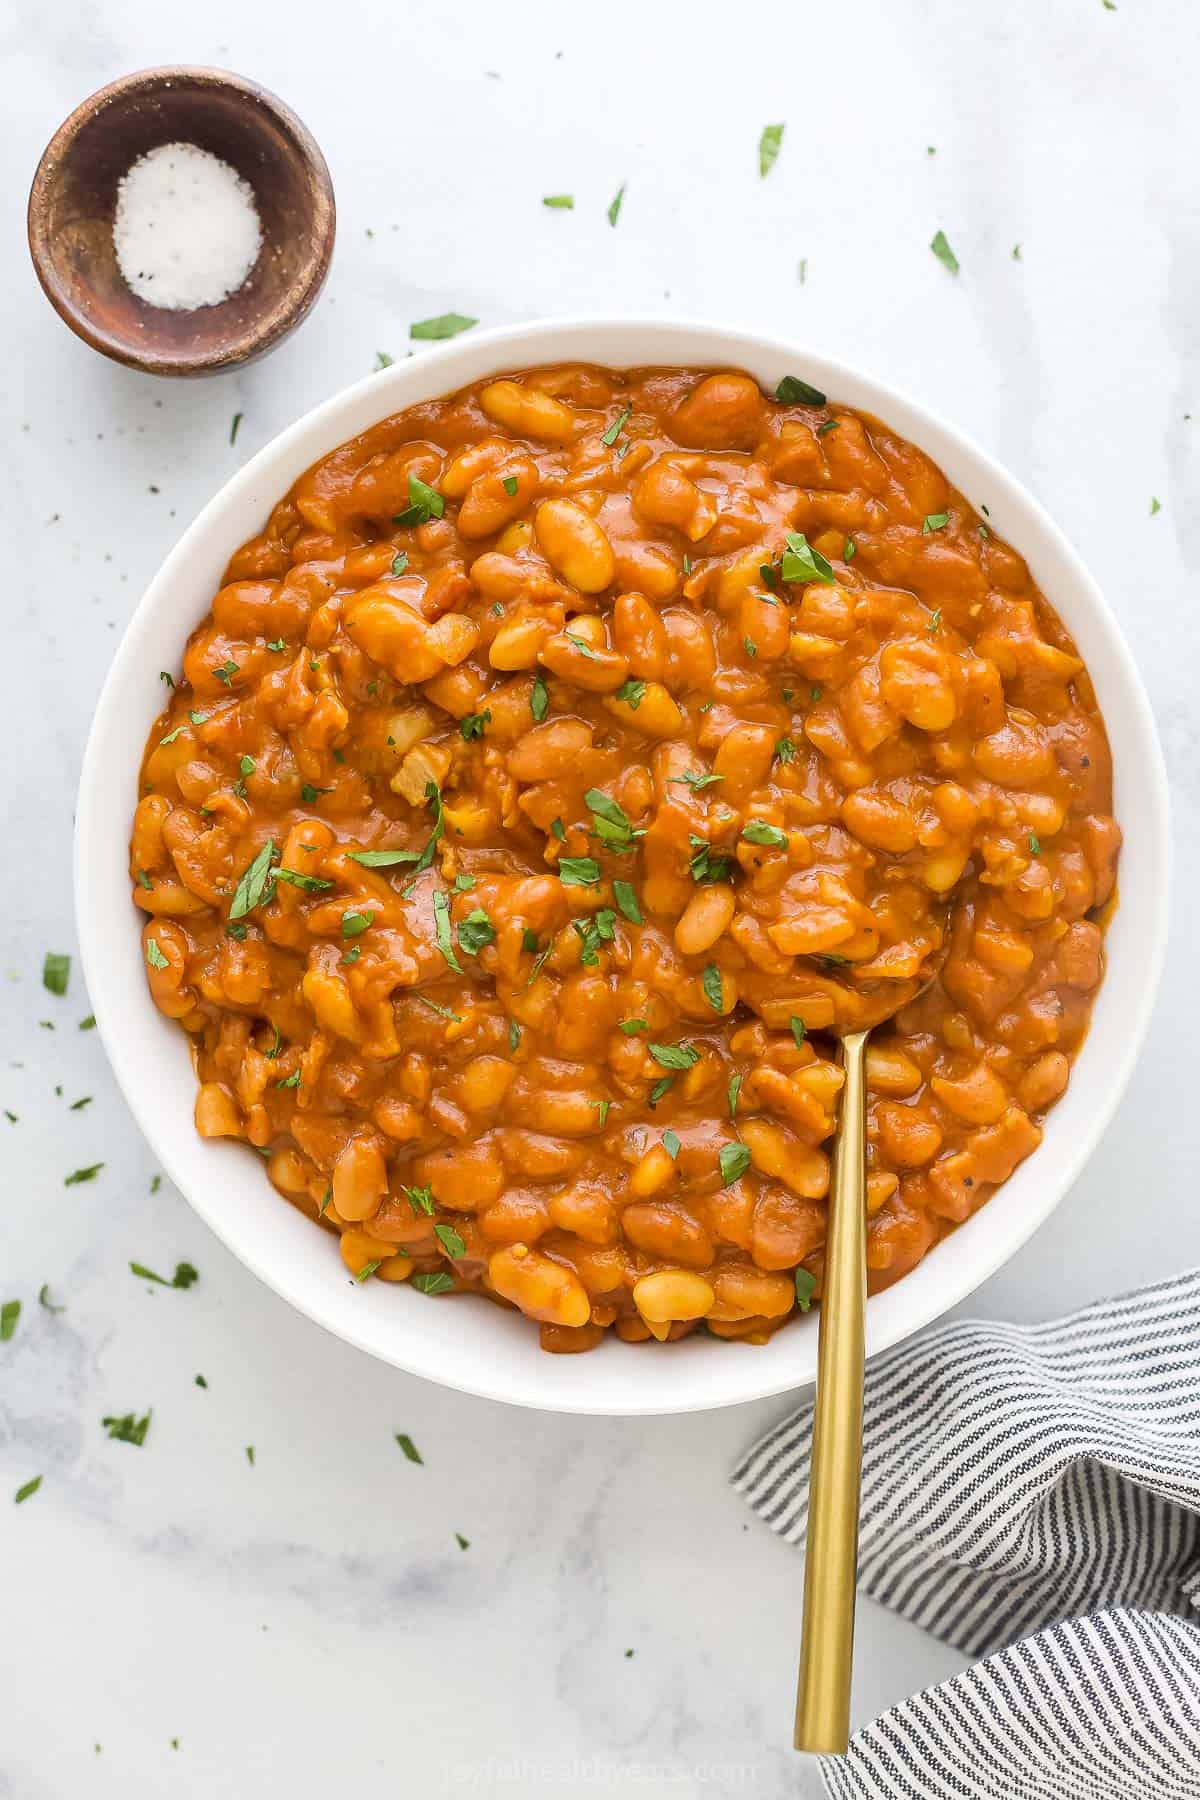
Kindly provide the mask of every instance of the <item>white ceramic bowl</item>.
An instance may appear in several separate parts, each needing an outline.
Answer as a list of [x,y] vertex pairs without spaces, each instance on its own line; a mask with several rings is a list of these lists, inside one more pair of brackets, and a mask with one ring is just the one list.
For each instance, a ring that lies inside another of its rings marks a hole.
[[759,1349],[697,1335],[670,1347],[607,1345],[581,1357],[544,1354],[528,1321],[481,1300],[427,1297],[405,1287],[348,1282],[332,1237],[275,1195],[256,1156],[228,1144],[201,1141],[192,1127],[195,1084],[185,1036],[149,999],[127,869],[127,843],[143,741],[163,699],[157,671],[178,666],[186,635],[207,611],[228,558],[311,463],[383,416],[500,371],[573,359],[620,367],[654,364],[745,368],[772,391],[783,373],[797,373],[840,401],[869,411],[924,449],[973,503],[987,502],[997,532],[1019,549],[1086,658],[1110,735],[1116,774],[1115,810],[1124,830],[1120,906],[1108,936],[1108,972],[1067,1093],[1049,1117],[1043,1144],[991,1201],[897,1285],[870,1300],[867,1313],[868,1353],[893,1344],[961,1300],[1015,1252],[1054,1208],[1078,1174],[1123,1095],[1149,1020],[1166,941],[1169,850],[1165,771],[1148,702],[1129,652],[1094,580],[1044,511],[1000,466],[963,436],[878,380],[789,344],[701,324],[572,321],[470,333],[451,344],[363,380],[300,419],[245,465],[201,512],[154,578],[120,644],[98,705],[83,764],[76,830],[76,894],[81,952],[98,1025],[120,1086],[163,1167],[219,1237],[276,1293],[343,1339],[407,1371],[478,1395],[551,1410],[606,1414],[673,1412],[720,1406],[800,1387],[816,1373],[816,1318],[792,1323]]

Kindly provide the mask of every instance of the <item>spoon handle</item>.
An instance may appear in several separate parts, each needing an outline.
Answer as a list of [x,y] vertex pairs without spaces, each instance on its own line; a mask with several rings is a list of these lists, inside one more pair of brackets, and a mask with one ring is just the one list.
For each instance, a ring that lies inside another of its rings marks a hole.
[[862,1455],[865,1299],[865,1055],[867,1031],[843,1038],[844,1083],[839,1134],[834,1156],[819,1333],[818,1370],[811,1465],[802,1630],[794,1741],[796,1750],[843,1754],[848,1742]]

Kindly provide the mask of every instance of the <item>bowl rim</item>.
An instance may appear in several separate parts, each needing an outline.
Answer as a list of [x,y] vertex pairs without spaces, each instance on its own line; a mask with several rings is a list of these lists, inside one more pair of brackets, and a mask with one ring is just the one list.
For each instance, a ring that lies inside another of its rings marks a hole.
[[[1108,935],[1109,964],[1067,1092],[1049,1116],[1043,1145],[980,1211],[944,1239],[902,1281],[872,1297],[867,1309],[867,1354],[875,1356],[958,1304],[1021,1248],[1071,1188],[1122,1099],[1149,1025],[1166,951],[1171,860],[1166,770],[1152,712],[1136,664],[1096,581],[1046,510],[987,451],[903,391],[851,364],[778,338],[696,319],[578,317],[477,330],[350,385],[304,413],[233,474],[187,527],[150,582],[125,630],[100,693],[83,757],[76,815],[74,881],[81,962],[104,1048],[136,1123],[182,1195],[239,1260],[285,1301],[350,1344],[396,1367],[469,1394],[550,1411],[611,1416],[670,1414],[748,1402],[805,1387],[816,1375],[816,1320],[798,1320],[760,1349],[688,1337],[646,1369],[641,1346],[609,1345],[583,1358],[546,1355],[522,1319],[536,1362],[518,1346],[504,1309],[479,1306],[474,1326],[414,1325],[379,1305],[378,1283],[358,1291],[352,1318],[336,1279],[311,1280],[305,1243],[281,1223],[284,1214],[315,1241],[327,1237],[249,1171],[280,1223],[236,1213],[217,1196],[221,1172],[201,1169],[192,1117],[169,1125],[151,1103],[167,1040],[152,1043],[164,1022],[141,980],[131,996],[127,980],[141,960],[129,913],[126,849],[135,767],[113,766],[106,744],[135,732],[139,746],[160,706],[147,689],[142,643],[165,626],[175,588],[199,587],[204,596],[181,630],[169,619],[176,651],[208,605],[227,558],[305,468],[374,421],[487,376],[571,360],[614,366],[747,367],[764,384],[797,367],[835,399],[869,412],[932,456],[961,490],[964,470],[985,483],[997,530],[1027,558],[1047,598],[1079,643],[1098,691],[1114,755],[1115,808],[1125,830],[1122,901]],[[256,1226],[285,1246],[282,1264],[253,1242]],[[107,859],[115,874],[111,895],[92,881]],[[673,346],[667,357],[643,352],[657,342]],[[1116,735],[1138,756],[1118,758]],[[1034,1185],[1039,1159],[1052,1177]],[[1057,585],[1048,591],[1044,570],[1055,568]],[[387,1305],[409,1297],[389,1287]]]
[[[26,233],[31,260],[41,288],[58,316],[81,341],[111,360],[144,373],[185,378],[219,373],[263,356],[304,320],[318,297],[328,276],[336,233],[336,201],[329,168],[317,140],[296,113],[272,90],[246,76],[208,64],[156,65],[125,74],[85,97],[60,124],[42,152],[31,182],[26,210]],[[309,175],[315,206],[313,232],[303,267],[286,298],[223,345],[187,356],[168,356],[139,346],[97,325],[78,310],[58,276],[49,248],[45,213],[61,167],[83,129],[103,110],[144,92],[183,84],[237,92],[246,103],[271,115],[296,148]]]

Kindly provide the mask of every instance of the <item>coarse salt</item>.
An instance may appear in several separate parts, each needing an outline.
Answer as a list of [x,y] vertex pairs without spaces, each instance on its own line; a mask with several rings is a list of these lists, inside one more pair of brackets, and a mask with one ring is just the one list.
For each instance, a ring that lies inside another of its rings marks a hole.
[[134,293],[152,305],[173,310],[190,310],[220,302],[242,285],[257,259],[263,237],[253,189],[228,163],[192,143],[162,144],[136,160],[119,183],[113,231],[114,245],[121,273]]

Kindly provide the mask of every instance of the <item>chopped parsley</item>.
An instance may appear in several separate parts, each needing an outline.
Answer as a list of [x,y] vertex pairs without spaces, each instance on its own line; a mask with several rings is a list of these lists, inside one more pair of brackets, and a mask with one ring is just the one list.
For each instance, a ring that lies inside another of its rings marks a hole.
[[728,1185],[744,1174],[750,1164],[751,1156],[749,1148],[741,1143],[725,1143],[718,1154],[723,1185]]
[[781,763],[787,764],[793,761],[797,753],[797,746],[790,737],[785,736],[777,741],[774,747],[774,753]]
[[648,1098],[648,1106],[653,1109],[669,1090],[673,1084],[674,1076],[668,1075],[656,1082],[649,1091]]
[[508,1028],[508,1042],[510,1054],[515,1054],[519,1047],[522,1033],[520,1025],[516,1019],[510,1018]]
[[454,1280],[452,1276],[444,1272],[433,1272],[414,1275],[410,1285],[418,1291],[431,1295],[441,1294],[454,1288]]
[[600,879],[600,868],[595,859],[588,857],[564,857],[559,860],[557,873],[564,885],[597,885]]
[[673,1161],[677,1158],[680,1147],[680,1140],[678,1136],[673,1130],[666,1129],[662,1137],[662,1145]]
[[614,698],[625,703],[633,710],[637,710],[644,696],[647,683],[643,680],[630,678],[626,680],[615,692]]
[[331,880],[292,870],[281,866],[275,873],[275,879],[298,888],[306,892],[318,892],[330,890],[334,884]]
[[937,634],[940,632],[942,623],[942,608],[937,608],[931,613],[927,627],[928,631],[932,634]]
[[613,881],[613,893],[617,906],[624,917],[632,923],[640,925],[644,922],[635,890],[629,882],[618,879]]
[[613,422],[602,435],[602,443],[608,447],[612,447],[627,423],[632,413],[632,409],[627,407],[621,411]]
[[287,649],[286,641],[282,638],[278,638],[274,640],[268,640],[266,646],[268,650],[277,653],[285,653]]
[[777,385],[775,397],[780,403],[788,405],[801,404],[812,406],[822,406],[826,404],[827,395],[799,377],[788,375],[782,378]]
[[782,556],[780,566],[782,579],[786,582],[802,582],[819,581],[828,585],[836,585],[832,567],[828,560],[808,542],[804,533],[789,531],[786,535],[786,548]]
[[647,1048],[651,1056],[660,1066],[675,1071],[682,1071],[690,1068],[700,1060],[700,1052],[692,1046],[683,1044],[669,1045],[650,1043]]
[[720,968],[715,964],[708,964],[702,973],[702,989],[709,1004],[715,1012],[721,1013],[723,1005],[723,988]]
[[440,1017],[452,1022],[462,1023],[462,1016],[457,1014],[447,1007],[435,1001],[420,993],[413,993],[412,997],[415,1001]]
[[857,551],[857,547],[855,541],[851,538],[847,538],[843,550],[843,560],[848,563],[852,561]]
[[391,568],[391,576],[400,577],[407,569],[409,560],[407,551],[400,551],[394,556]]
[[225,686],[230,687],[234,676],[240,672],[240,666],[232,660],[228,660],[223,664],[215,668],[211,671]]
[[607,216],[610,226],[615,228],[618,222],[627,186],[627,182],[622,182],[607,210]]
[[14,1504],[20,1504],[35,1494],[41,1486],[43,1477],[39,1474],[18,1488],[14,1496]]
[[748,656],[753,659],[757,656],[757,646],[754,640],[747,635],[743,640],[743,646]]
[[492,713],[489,709],[479,713],[469,713],[460,720],[459,725],[460,734],[464,741],[468,742],[482,738],[485,726],[492,721]]
[[1036,834],[1030,832],[1028,840],[1029,848],[1032,855],[1037,856],[1041,853],[1041,845],[1040,840]]
[[420,1187],[402,1187],[414,1216],[431,1216],[436,1206],[431,1186],[427,1185]]
[[423,1459],[410,1436],[405,1433],[395,1433],[395,1440],[401,1449],[405,1457],[411,1462],[419,1465],[423,1464]]
[[443,497],[411,472],[408,479],[409,506],[394,517],[394,523],[401,526],[421,526],[429,522],[431,518],[440,518],[444,515],[445,505]]
[[18,1299],[5,1302],[0,1307],[0,1342],[11,1340],[16,1330],[21,1310],[21,1301]]
[[689,769],[680,776],[669,778],[672,783],[686,785],[694,791],[699,791],[708,786],[722,781],[725,777],[720,774]]
[[731,1077],[728,1086],[727,1094],[729,1114],[731,1119],[735,1119],[737,1115],[738,1105],[743,1078],[742,1074],[738,1073]]
[[584,801],[594,819],[593,830],[607,848],[618,853],[630,850],[633,846],[635,839],[644,834],[640,831],[635,830],[620,804],[599,789],[591,788],[584,794]]
[[376,914],[368,912],[349,911],[342,915],[341,926],[341,935],[344,940],[353,939],[363,933],[373,924]]
[[580,941],[580,961],[582,965],[590,967],[598,965],[600,944],[613,941],[615,926],[615,915],[611,909],[603,908],[586,920],[572,920],[572,926]]
[[689,834],[689,843],[694,852],[689,864],[689,870],[694,881],[698,883],[718,882],[726,878],[730,869],[729,857],[714,853],[711,845],[703,838],[695,834]]
[[622,1020],[619,1025],[620,1031],[627,1036],[635,1035],[647,1029],[647,1020],[639,1018]]
[[231,920],[241,919],[260,904],[265,897],[269,897],[268,889],[272,862],[276,849],[273,839],[268,838],[258,853],[239,879],[230,908],[229,916]]
[[835,419],[831,419],[824,422],[817,427],[816,434],[818,437],[822,437],[838,429],[839,421]]
[[65,1305],[56,1305],[49,1299],[49,1283],[43,1283],[38,1292],[38,1304],[52,1314],[60,1313],[66,1310]]
[[64,1178],[64,1185],[69,1187],[92,1181],[105,1166],[104,1162],[99,1163],[75,1170]]
[[496,934],[487,912],[482,908],[476,908],[459,923],[457,930],[458,942],[463,951],[470,955],[477,955],[479,950],[494,941]]
[[426,805],[433,810],[434,828],[422,851],[396,850],[349,852],[350,858],[367,867],[383,867],[412,862],[414,878],[432,865],[436,848],[444,834],[444,819],[441,792],[433,781],[428,781],[425,787]]
[[437,946],[449,967],[458,974],[464,974],[463,969],[457,958],[452,941],[449,908],[449,904],[445,895],[439,891],[434,893],[433,902],[435,918],[435,933]]
[[948,511],[925,515],[922,528],[924,534],[929,534],[942,529],[948,524],[950,515]]
[[434,1231],[446,1254],[452,1258],[460,1258],[466,1255],[466,1246],[464,1241],[458,1233],[451,1226],[441,1223],[434,1223]]
[[545,718],[548,708],[549,698],[547,686],[543,678],[539,675],[534,681],[530,701],[530,710],[535,721],[541,722]]
[[559,210],[574,210],[575,200],[573,194],[560,194],[543,197],[542,203],[544,207]]
[[510,497],[516,497],[519,484],[517,476],[504,476],[502,480],[501,484],[506,494]]
[[816,1285],[816,1280],[812,1273],[803,1267],[798,1267],[795,1272],[795,1290],[797,1307],[803,1312],[807,1312],[810,1308]]

